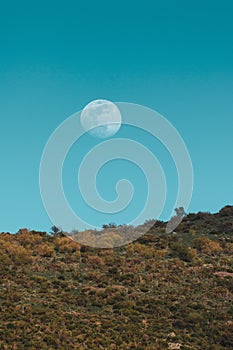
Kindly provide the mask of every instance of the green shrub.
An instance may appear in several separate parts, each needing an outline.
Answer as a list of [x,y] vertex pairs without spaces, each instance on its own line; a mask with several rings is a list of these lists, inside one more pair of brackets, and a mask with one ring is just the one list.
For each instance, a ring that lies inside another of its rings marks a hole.
[[182,260],[187,262],[191,262],[195,257],[197,254],[197,250],[186,246],[180,243],[172,243],[170,249],[171,247],[171,250],[172,256],[177,257],[178,257]]

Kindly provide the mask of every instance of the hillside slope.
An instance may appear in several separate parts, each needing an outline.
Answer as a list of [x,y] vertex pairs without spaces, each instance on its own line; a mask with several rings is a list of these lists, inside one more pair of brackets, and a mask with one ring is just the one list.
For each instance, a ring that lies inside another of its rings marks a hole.
[[218,350],[233,349],[233,258],[233,207],[227,206],[216,214],[203,213],[189,214],[172,234],[165,234],[165,223],[158,221],[148,233],[135,242],[115,249],[100,249],[83,246],[61,235],[52,236],[45,233],[22,229],[16,234],[0,233],[0,349],[23,350],[28,349],[78,349],[83,350],[108,349],[129,349],[154,350],[158,349],[207,350]]

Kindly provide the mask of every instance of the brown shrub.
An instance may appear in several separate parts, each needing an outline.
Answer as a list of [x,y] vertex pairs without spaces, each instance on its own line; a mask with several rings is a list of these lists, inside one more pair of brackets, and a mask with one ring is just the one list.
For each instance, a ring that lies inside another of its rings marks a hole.
[[144,257],[147,258],[154,258],[152,257],[156,256],[156,252],[157,252],[154,247],[147,246],[139,243],[131,243],[133,244],[129,244],[126,249],[127,249],[127,253],[131,256],[135,255],[139,255]]
[[41,244],[37,246],[33,249],[34,253],[35,253],[40,256],[45,257],[51,257],[55,255],[55,251],[54,251],[53,247],[52,247],[47,244]]
[[16,242],[8,242],[2,241],[1,244],[2,249],[5,254],[10,258],[12,262],[19,264],[23,264],[31,262],[32,259],[31,252],[30,250],[26,249],[20,245]]
[[222,251],[222,248],[219,243],[210,239],[206,237],[200,237],[196,239],[195,239],[193,243],[194,248],[195,248],[200,252],[208,255],[209,254],[217,253]]
[[23,231],[27,229],[22,229],[20,230],[19,230],[17,235],[16,238],[18,242],[22,245],[26,247],[31,247],[33,246],[41,243],[43,238],[38,234],[26,231]]
[[55,245],[58,251],[62,253],[73,253],[77,251],[80,251],[80,244],[79,244],[71,239],[67,237],[63,237],[61,238],[57,238],[55,241]]
[[98,256],[89,256],[91,255],[87,256],[86,263],[91,266],[94,267],[99,266],[97,267],[101,267],[105,265],[105,263],[104,259]]
[[233,243],[226,243],[225,246],[224,250],[228,253],[233,254]]

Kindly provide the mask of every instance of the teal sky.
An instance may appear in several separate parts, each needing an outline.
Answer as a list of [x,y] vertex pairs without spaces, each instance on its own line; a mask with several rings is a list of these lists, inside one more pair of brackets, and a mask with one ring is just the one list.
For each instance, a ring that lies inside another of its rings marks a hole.
[[[110,2],[104,1],[83,3],[76,1],[57,2],[53,1],[34,3],[27,1],[5,3],[0,5],[0,113],[1,123],[0,154],[1,158],[0,185],[1,208],[0,215],[0,231],[14,232],[23,227],[42,230],[49,230],[51,223],[43,207],[40,196],[38,174],[41,155],[45,144],[51,133],[62,121],[75,112],[80,110],[90,101],[99,98],[141,104],[156,110],[164,116],[177,128],[188,148],[193,162],[195,181],[193,196],[189,211],[217,211],[226,204],[233,204],[233,164],[232,160],[233,140],[233,1],[179,1],[145,1],[138,3],[126,1]],[[66,179],[68,198],[72,192],[73,180],[69,184]],[[65,169],[65,175],[72,167],[72,153]],[[167,175],[172,189],[173,169]]]

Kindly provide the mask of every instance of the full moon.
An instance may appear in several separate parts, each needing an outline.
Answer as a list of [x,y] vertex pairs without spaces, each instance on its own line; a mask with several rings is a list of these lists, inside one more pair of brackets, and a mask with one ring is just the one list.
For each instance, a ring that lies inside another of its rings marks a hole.
[[121,114],[119,110],[115,104],[107,100],[95,100],[91,102],[85,106],[81,113],[81,122],[83,129],[93,136],[100,138],[106,138],[112,136],[120,129],[121,125]]

